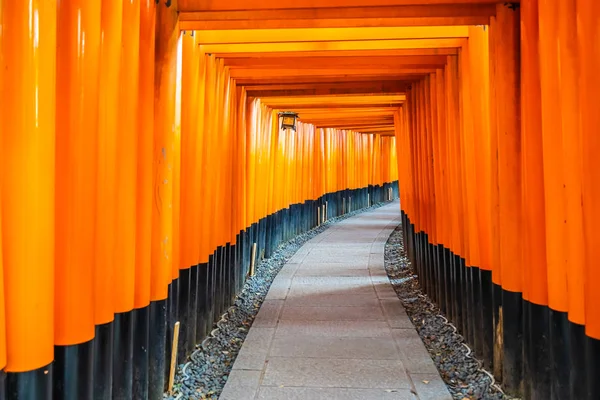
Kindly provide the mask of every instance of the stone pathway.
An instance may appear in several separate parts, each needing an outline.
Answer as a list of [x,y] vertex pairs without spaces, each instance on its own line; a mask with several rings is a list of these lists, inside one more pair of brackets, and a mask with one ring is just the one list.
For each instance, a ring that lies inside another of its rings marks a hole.
[[220,399],[225,400],[329,399],[334,400],[452,400],[450,395],[435,366],[390,284],[384,268],[384,246],[389,236],[400,221],[398,201],[340,222],[306,243],[283,268],[275,279],[237,358]]

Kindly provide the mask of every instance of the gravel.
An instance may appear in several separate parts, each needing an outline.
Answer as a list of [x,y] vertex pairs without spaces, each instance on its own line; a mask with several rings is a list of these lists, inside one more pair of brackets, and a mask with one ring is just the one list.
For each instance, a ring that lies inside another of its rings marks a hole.
[[401,226],[399,225],[389,238],[385,248],[385,267],[392,285],[431,356],[442,377],[454,399],[465,400],[485,400],[514,399],[500,392],[490,376],[480,369],[481,361],[476,359],[464,339],[448,321],[445,317],[441,316],[439,308],[431,302],[429,298],[423,294],[413,268],[404,250]]
[[184,364],[178,366],[172,393],[163,395],[166,400],[185,399],[193,400],[206,399],[217,399],[225,386],[229,374],[255,317],[259,310],[272,282],[280,270],[285,264],[304,243],[327,229],[331,224],[360,213],[380,207],[387,203],[379,203],[367,208],[349,213],[339,217],[331,218],[325,223],[311,230],[306,232],[279,246],[270,258],[263,260],[257,265],[255,275],[247,280],[242,291],[220,321],[215,326],[209,337],[199,345]]

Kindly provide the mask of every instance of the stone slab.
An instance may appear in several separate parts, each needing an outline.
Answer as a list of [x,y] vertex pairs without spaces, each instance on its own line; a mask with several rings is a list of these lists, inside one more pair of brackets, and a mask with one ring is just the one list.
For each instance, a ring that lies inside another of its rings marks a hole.
[[258,394],[258,400],[415,400],[417,399],[411,391],[407,389],[355,389],[333,388],[316,388],[294,387],[261,387]]
[[276,327],[282,308],[283,308],[284,300],[265,300],[261,306],[260,310],[255,319],[251,327],[268,328],[272,328]]
[[391,333],[387,322],[381,321],[320,321],[281,320],[274,335],[278,336],[295,335],[295,334],[302,335],[326,336],[335,337],[380,337],[391,338]]
[[437,374],[410,374],[420,400],[452,400],[452,397],[441,377]]
[[270,357],[265,373],[262,384],[266,386],[282,386],[349,388],[373,388],[394,389],[411,388],[410,381],[400,360],[376,360],[342,359],[293,358],[281,357]]
[[275,331],[275,328],[262,328],[254,327],[249,332],[239,353],[236,358],[233,369],[262,370],[264,366]]
[[246,400],[254,398],[258,390],[260,382],[261,371],[240,370],[232,370],[228,377],[228,379],[223,391],[219,397],[220,400]]
[[272,342],[269,356],[286,357],[337,358],[368,359],[373,360],[396,360],[400,358],[398,350],[393,341],[390,341],[388,337],[377,338],[359,337],[324,337],[305,335],[291,335],[287,336],[277,336]]
[[281,320],[298,320],[321,321],[332,321],[355,320],[360,321],[385,320],[384,316],[380,307],[370,307],[366,306],[348,307],[343,306],[337,307],[298,307],[286,306],[281,315]]

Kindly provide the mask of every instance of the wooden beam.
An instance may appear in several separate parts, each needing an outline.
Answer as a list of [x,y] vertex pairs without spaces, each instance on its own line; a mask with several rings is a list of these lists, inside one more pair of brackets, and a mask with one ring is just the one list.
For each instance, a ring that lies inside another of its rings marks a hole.
[[378,57],[401,56],[442,55],[446,56],[458,54],[458,48],[422,48],[408,49],[401,48],[397,49],[378,49],[356,50],[339,50],[331,51],[325,50],[303,51],[295,51],[292,55],[289,51],[270,52],[266,53],[248,52],[239,52],[211,53],[218,58],[252,58],[259,59],[282,58],[287,58],[291,57],[298,58],[310,58],[329,57],[333,56],[338,57]]
[[275,58],[224,58],[224,65],[232,69],[239,68],[288,68],[292,67],[296,68],[303,65],[306,65],[312,68],[346,68],[351,67],[355,68],[387,67],[410,65],[442,66],[446,64],[447,58],[445,55],[421,55],[399,56],[376,56],[368,57],[360,56],[344,57],[330,56],[308,59],[304,57],[294,57],[292,54],[287,57]]
[[[253,97],[265,98],[270,97],[293,96],[315,96],[337,94],[335,95],[356,94],[368,95],[375,94],[404,94],[408,85],[404,84],[396,84],[390,87],[382,86],[375,86],[371,85],[367,86],[350,87],[338,87],[334,86],[318,88],[294,89],[278,89],[274,90],[260,89],[247,89],[248,96]],[[254,88],[258,88],[261,86],[251,86]]]
[[422,78],[427,74],[423,73],[421,74],[408,74],[386,75],[357,75],[329,76],[313,77],[309,76],[301,77],[279,77],[275,78],[271,77],[265,77],[241,78],[235,79],[235,83],[240,86],[249,86],[265,84],[289,84],[293,83],[302,84],[342,82],[349,82],[362,81],[366,82],[375,80],[380,81],[405,82],[413,82]]
[[448,26],[463,25],[467,26],[480,25],[488,25],[490,18],[486,16],[436,17],[402,18],[366,18],[344,19],[297,19],[291,16],[292,19],[264,20],[206,20],[202,13],[183,13],[182,16],[188,19],[181,22],[182,30],[186,31],[193,30],[197,31],[226,29],[231,30],[235,29],[246,30],[265,28],[269,29],[288,28],[349,28],[362,27],[366,28],[370,27],[427,26]]
[[489,24],[489,17],[495,15],[495,8],[493,4],[436,4],[422,5],[414,4],[408,5],[376,6],[369,4],[357,7],[352,7],[345,4],[331,8],[322,8],[321,4],[313,5],[309,8],[270,9],[265,7],[261,9],[253,9],[204,11],[200,8],[180,7],[180,20],[181,28],[185,30],[277,29],[282,28],[320,28],[375,27],[430,26],[475,25],[484,25]]
[[[448,5],[448,0],[321,0],[317,2],[313,0],[230,0],[226,1],[220,0],[178,0],[179,12],[200,11],[228,11],[243,10],[256,12],[260,10],[297,10],[301,9],[316,10],[331,8],[337,9],[342,8],[351,8],[386,7],[414,5],[429,8],[436,5]],[[452,5],[468,5],[495,4],[499,0],[454,0]]]
[[427,48],[458,48],[462,46],[464,38],[440,38],[438,39],[411,39],[352,41],[333,41],[311,42],[279,43],[224,44],[200,45],[200,50],[207,54],[240,53],[244,52],[251,53],[288,52],[290,53],[312,51],[337,51],[360,50],[420,49]]
[[401,67],[395,68],[352,69],[313,69],[309,68],[287,69],[238,69],[230,70],[230,75],[232,79],[255,78],[265,77],[270,79],[284,77],[324,77],[331,76],[336,77],[363,76],[384,76],[388,75],[395,76],[399,76],[409,74],[425,74],[434,73],[436,68],[427,67],[421,68],[417,66],[412,66],[412,68],[405,68]]
[[264,104],[271,107],[278,108],[281,106],[289,107],[291,105],[296,107],[304,105],[313,107],[318,106],[327,106],[329,107],[341,105],[364,106],[365,102],[372,106],[389,106],[402,104],[406,98],[404,95],[380,95],[378,96],[314,96],[286,97],[275,97],[263,99]]
[[274,43],[345,41],[385,40],[398,39],[458,38],[468,38],[468,26],[419,26],[417,27],[380,27],[358,28],[328,28],[284,29],[218,30],[210,30],[199,32],[195,40],[201,45],[228,44]]

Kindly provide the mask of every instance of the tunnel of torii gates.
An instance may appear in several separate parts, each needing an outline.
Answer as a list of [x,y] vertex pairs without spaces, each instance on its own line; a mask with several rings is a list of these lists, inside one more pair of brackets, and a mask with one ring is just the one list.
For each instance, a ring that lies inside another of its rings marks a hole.
[[[600,207],[600,30],[600,3],[596,0],[524,0],[519,4],[480,0],[307,0],[60,0],[0,1],[0,281],[0,399],[162,399],[171,363],[173,335],[179,326],[178,359],[182,363],[240,291],[253,260],[269,257],[279,244],[335,216],[400,196],[406,250],[425,292],[453,323],[507,392],[531,399],[600,399]],[[298,112],[297,131],[280,129],[279,111]]]

